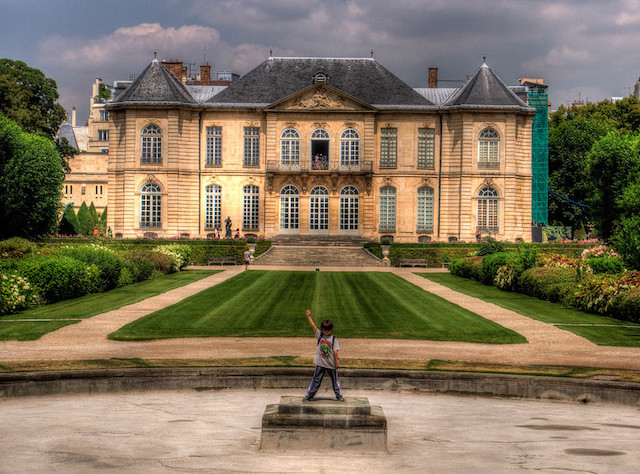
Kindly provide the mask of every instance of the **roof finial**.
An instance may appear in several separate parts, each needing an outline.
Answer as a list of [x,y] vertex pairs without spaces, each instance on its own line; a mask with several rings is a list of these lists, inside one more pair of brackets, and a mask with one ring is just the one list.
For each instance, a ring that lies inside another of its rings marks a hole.
[[374,50],[372,47],[370,51],[371,59],[375,58],[374,57]]
[[157,62],[157,49],[155,49],[154,52],[154,57],[153,61],[156,62]]
[[273,56],[273,48],[270,48],[270,54],[269,52],[270,56],[268,57],[272,58]]
[[483,54],[483,64],[486,64],[486,54],[487,53]]

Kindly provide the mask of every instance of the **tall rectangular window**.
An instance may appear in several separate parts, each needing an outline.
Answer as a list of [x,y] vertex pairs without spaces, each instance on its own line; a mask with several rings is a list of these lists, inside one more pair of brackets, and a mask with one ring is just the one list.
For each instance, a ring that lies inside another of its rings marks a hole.
[[396,225],[396,192],[395,188],[388,186],[380,188],[380,204],[379,227],[380,232],[394,232]]
[[109,111],[103,109],[99,111],[99,120],[102,121],[108,121],[110,116],[110,115]]
[[381,128],[380,149],[380,168],[397,168],[397,128]]
[[244,186],[243,191],[243,225],[242,223],[243,230],[257,230],[259,227],[259,188],[256,186],[251,185],[247,186]]
[[434,169],[435,128],[420,128],[418,131],[418,158],[417,165],[418,169]]
[[206,167],[222,167],[222,127],[206,127]]
[[221,187],[218,185],[208,185],[205,189],[205,229],[210,230],[217,228],[219,231],[221,228]]
[[259,127],[244,127],[244,161],[243,163],[244,167],[259,167],[259,151],[260,129]]
[[98,130],[98,141],[108,141],[109,139],[109,131],[107,130]]
[[433,189],[428,187],[422,187],[418,189],[417,214],[417,232],[433,232],[433,207],[434,209]]

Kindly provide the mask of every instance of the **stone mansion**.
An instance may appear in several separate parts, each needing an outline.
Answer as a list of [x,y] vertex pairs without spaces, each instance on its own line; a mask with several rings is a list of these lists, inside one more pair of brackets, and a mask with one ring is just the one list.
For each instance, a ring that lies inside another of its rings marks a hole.
[[531,240],[532,200],[532,118],[536,113],[484,63],[459,89],[411,88],[373,59],[311,58],[269,58],[228,86],[186,85],[170,68],[154,59],[131,85],[104,106],[108,113],[108,224],[114,237],[157,236],[208,237],[218,228],[224,236],[226,218],[242,234],[268,239],[281,234],[336,236],[356,236],[376,241],[386,237],[396,242],[475,240],[478,233],[506,240]]

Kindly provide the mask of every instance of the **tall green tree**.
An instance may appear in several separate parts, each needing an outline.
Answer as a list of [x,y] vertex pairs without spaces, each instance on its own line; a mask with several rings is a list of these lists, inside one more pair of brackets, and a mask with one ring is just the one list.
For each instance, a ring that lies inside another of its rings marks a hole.
[[590,199],[591,209],[591,218],[604,240],[612,237],[623,215],[630,215],[625,202],[625,190],[630,184],[640,181],[640,134],[636,133],[625,134],[618,131],[612,131],[594,144],[587,158],[588,172],[592,187],[592,191]]
[[68,203],[65,208],[60,222],[59,229],[59,233],[63,235],[74,235],[78,234],[78,220],[72,203]]
[[55,231],[58,223],[58,216],[61,208],[62,188],[64,180],[64,174],[59,156],[52,141],[44,137],[24,132],[16,123],[0,114],[0,223],[0,239],[14,236],[31,237]]
[[78,223],[78,230],[80,234],[85,235],[91,235],[94,227],[89,209],[84,201],[82,203],[77,213]]
[[58,95],[56,82],[52,79],[48,78],[39,70],[28,66],[23,62],[5,58],[0,60],[0,112],[17,123],[26,132],[41,134],[51,139],[56,136],[62,123],[66,118],[66,113],[63,107],[57,103]]
[[[589,175],[587,171],[587,157],[593,145],[610,131],[614,129],[614,125],[609,122],[593,118],[577,117],[570,120],[563,120],[549,130],[549,188],[577,202],[586,203],[589,199],[592,189]],[[571,203],[551,194],[549,201],[549,215],[551,223],[556,221],[576,229],[581,228],[589,223],[589,213],[588,209]]]

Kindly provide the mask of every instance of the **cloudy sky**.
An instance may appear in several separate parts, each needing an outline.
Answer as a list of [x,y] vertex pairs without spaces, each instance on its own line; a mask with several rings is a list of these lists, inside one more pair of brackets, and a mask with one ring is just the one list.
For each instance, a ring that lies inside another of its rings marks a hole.
[[[377,61],[413,87],[427,87],[427,67],[439,67],[439,79],[449,81],[464,80],[467,74],[475,72],[486,53],[488,65],[510,86],[522,77],[542,77],[548,85],[553,108],[580,98],[595,101],[629,94],[640,74],[640,0],[356,0],[162,0],[0,0],[0,56],[26,62],[57,81],[61,104],[69,111],[76,105],[79,121],[87,120],[92,81],[98,76],[110,84],[142,71],[152,59],[156,48],[159,60],[178,58],[199,68],[205,57],[215,71],[230,70],[243,75],[268,57],[272,47],[274,56],[321,57],[369,57],[371,48]],[[441,82],[442,87],[456,87],[460,82]]]

